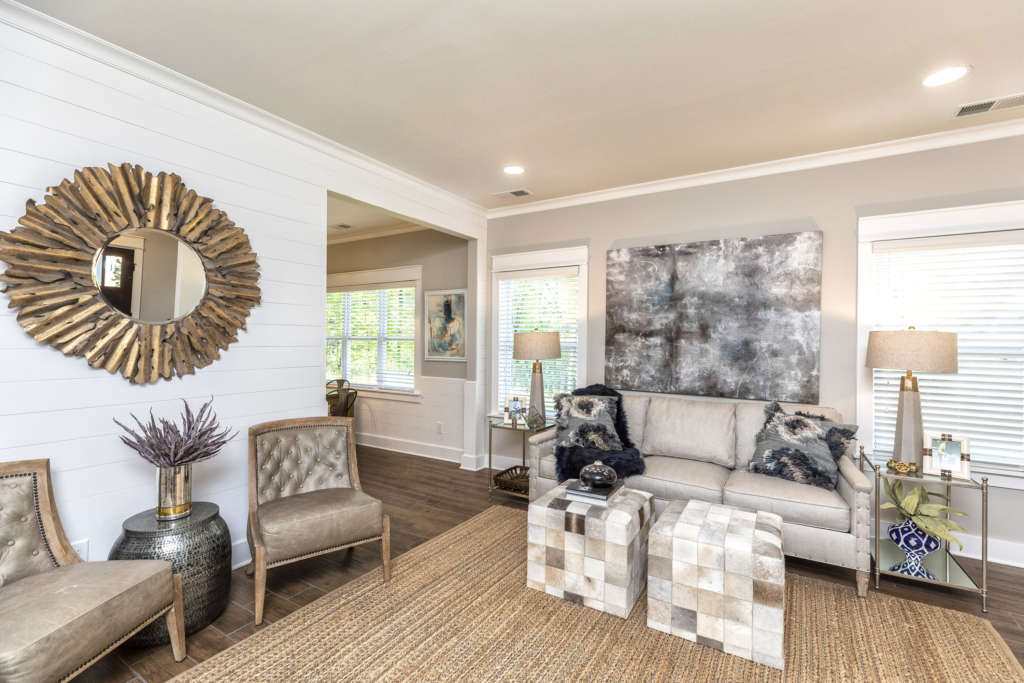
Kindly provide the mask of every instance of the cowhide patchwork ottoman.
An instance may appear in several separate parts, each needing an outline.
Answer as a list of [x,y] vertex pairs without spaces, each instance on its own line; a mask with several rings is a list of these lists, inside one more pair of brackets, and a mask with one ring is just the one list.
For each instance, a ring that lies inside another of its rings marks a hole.
[[782,519],[778,514],[692,500],[671,502],[652,527],[649,540],[647,623],[649,627],[778,669],[784,668],[783,638],[784,632],[785,559],[782,550]]
[[566,483],[548,492],[529,505],[527,586],[625,619],[644,589],[647,572],[647,542],[653,511],[652,494],[622,487],[606,506],[570,500],[565,497]]

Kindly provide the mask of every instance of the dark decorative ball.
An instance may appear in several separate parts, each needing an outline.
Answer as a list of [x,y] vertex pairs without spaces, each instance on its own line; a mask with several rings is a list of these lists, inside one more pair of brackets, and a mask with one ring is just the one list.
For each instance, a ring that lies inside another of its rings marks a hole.
[[617,475],[614,469],[598,460],[590,464],[583,467],[580,471],[579,478],[582,484],[591,488],[599,489],[608,488],[614,485],[617,480]]

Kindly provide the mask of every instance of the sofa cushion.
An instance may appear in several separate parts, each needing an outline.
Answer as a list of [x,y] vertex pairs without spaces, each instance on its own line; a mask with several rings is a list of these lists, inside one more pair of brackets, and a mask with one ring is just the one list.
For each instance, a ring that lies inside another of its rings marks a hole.
[[650,397],[645,395],[622,394],[622,407],[625,414],[629,438],[639,449],[643,442],[646,418]]
[[381,535],[383,527],[383,509],[380,501],[355,488],[330,488],[294,495],[259,505],[258,513],[262,537],[266,550],[267,561],[272,563],[328,548],[343,545]]
[[[764,410],[766,404],[762,402],[740,402],[735,405],[735,469],[744,470],[748,468],[749,462],[755,451],[755,443],[757,435],[763,426],[765,421]],[[787,413],[803,412],[814,415],[819,415],[835,422],[843,422],[841,414],[833,408],[822,406],[799,404],[785,404],[784,408]]]
[[850,531],[850,508],[839,492],[737,469],[730,474],[724,488],[723,500],[725,504],[773,512],[782,516],[784,522],[843,532]]
[[155,560],[124,560],[118,561],[78,563],[49,570],[23,578],[0,589],[0,681],[38,681],[62,679],[115,642],[171,604],[173,597],[172,569],[170,562]]
[[709,462],[728,468],[735,467],[735,403],[700,401],[666,397],[651,398],[648,408],[642,450],[644,455],[664,456]]
[[718,503],[722,502],[722,489],[730,474],[730,469],[712,463],[667,456],[645,456],[646,470],[644,474],[627,477],[624,482],[626,486],[650,493],[663,500],[687,500],[694,499]]

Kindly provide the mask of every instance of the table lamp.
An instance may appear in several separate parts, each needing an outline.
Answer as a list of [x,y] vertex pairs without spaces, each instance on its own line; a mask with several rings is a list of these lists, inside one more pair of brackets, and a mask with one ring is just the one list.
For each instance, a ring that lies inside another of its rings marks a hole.
[[541,332],[536,330],[529,332],[515,332],[514,339],[513,358],[517,360],[533,360],[530,399],[526,422],[531,429],[537,429],[543,426],[546,421],[542,367],[541,360],[557,359],[561,357],[559,332]]
[[866,365],[871,368],[897,370],[906,370],[906,375],[901,377],[893,456],[896,461],[917,463],[920,469],[922,462],[923,428],[918,378],[912,372],[955,374],[958,370],[957,334],[937,331],[920,331],[911,326],[908,330],[894,331],[869,331]]

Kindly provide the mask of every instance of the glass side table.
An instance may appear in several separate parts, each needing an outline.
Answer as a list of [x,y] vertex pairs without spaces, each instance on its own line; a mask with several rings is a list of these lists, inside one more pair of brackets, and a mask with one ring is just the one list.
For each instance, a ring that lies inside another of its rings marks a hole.
[[[874,535],[872,551],[875,564],[874,575],[875,588],[878,589],[881,574],[924,583],[942,585],[953,589],[977,593],[981,595],[983,612],[987,612],[988,538],[988,477],[981,477],[980,481],[973,479],[946,478],[936,475],[913,473],[902,474],[873,463],[861,446],[859,464],[862,471],[871,471],[874,475]],[[883,479],[904,481],[913,484],[933,485],[943,487],[948,501],[954,487],[981,490],[981,513],[982,573],[980,586],[962,567],[956,557],[951,554],[949,541],[944,541],[938,550],[925,557],[923,564],[935,576],[936,580],[910,576],[882,568],[892,566],[904,560],[904,553],[888,538],[881,538],[880,504]]]
[[529,436],[554,426],[554,420],[545,420],[544,425],[535,429],[530,427],[523,421],[505,424],[502,417],[489,416],[487,420],[488,424],[488,472],[492,472],[493,434],[495,429],[515,431],[521,433],[522,443],[522,465],[512,466],[488,477],[488,492],[490,496],[495,490],[499,490],[506,494],[525,499],[529,498],[529,470],[526,464],[526,447]]

